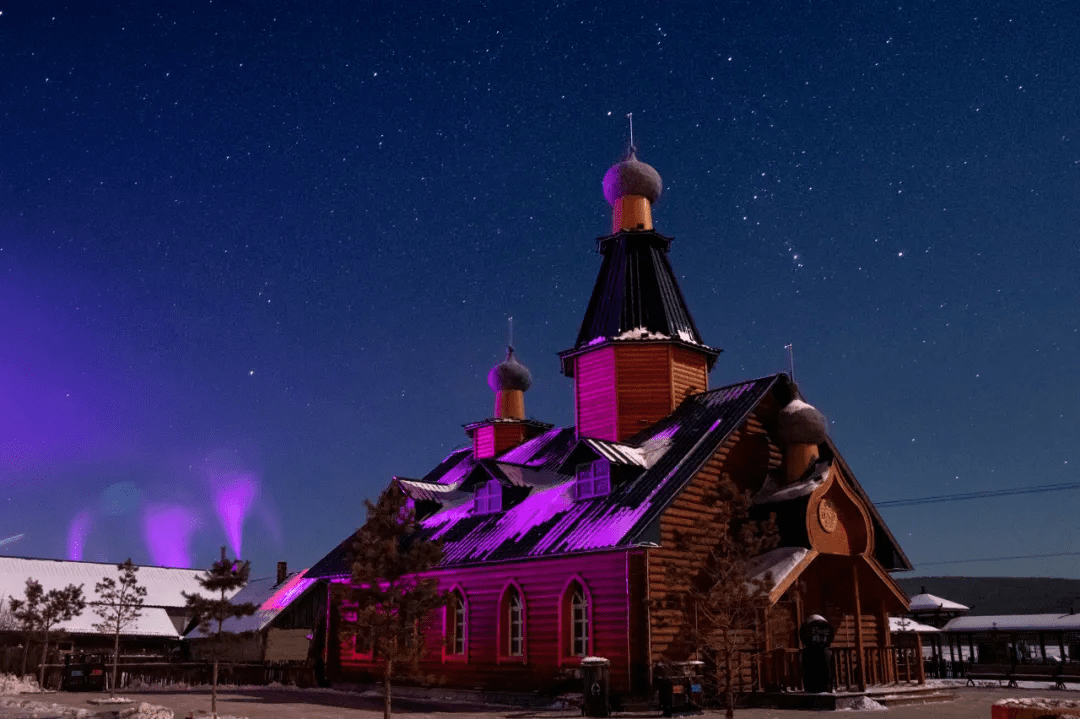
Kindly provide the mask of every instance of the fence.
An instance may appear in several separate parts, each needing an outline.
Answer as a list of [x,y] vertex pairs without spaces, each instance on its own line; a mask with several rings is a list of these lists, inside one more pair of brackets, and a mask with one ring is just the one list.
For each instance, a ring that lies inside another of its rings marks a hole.
[[[213,668],[212,663],[198,662],[140,662],[119,664],[118,688],[137,687],[202,686],[211,684]],[[222,686],[266,685],[274,683],[307,687],[316,685],[313,668],[302,664],[239,664],[222,662],[218,666],[218,684]],[[56,689],[60,687],[64,664],[46,664],[45,687]],[[111,682],[112,664],[106,664],[106,673]]]

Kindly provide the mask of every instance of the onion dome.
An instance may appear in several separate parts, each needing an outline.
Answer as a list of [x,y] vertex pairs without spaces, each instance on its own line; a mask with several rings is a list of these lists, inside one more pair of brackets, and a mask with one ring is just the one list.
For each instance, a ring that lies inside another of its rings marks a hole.
[[823,414],[813,406],[799,399],[794,399],[780,411],[779,424],[780,434],[784,441],[790,444],[820,444],[826,440],[827,434],[827,423]]
[[661,178],[657,171],[651,166],[638,160],[632,150],[627,159],[611,167],[605,174],[603,180],[604,195],[609,204],[614,206],[620,198],[631,195],[643,196],[653,204],[662,192],[662,183]]
[[532,383],[531,375],[528,369],[518,361],[512,347],[507,347],[507,359],[491,368],[488,377],[488,386],[495,392],[507,390],[515,390],[524,391],[528,390]]

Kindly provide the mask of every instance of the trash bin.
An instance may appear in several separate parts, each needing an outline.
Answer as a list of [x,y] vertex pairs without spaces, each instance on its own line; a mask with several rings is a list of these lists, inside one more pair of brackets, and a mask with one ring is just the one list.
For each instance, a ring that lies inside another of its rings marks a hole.
[[811,615],[801,627],[799,634],[803,647],[801,654],[804,691],[811,693],[822,693],[831,691],[833,684],[831,654],[829,648],[835,635],[835,629],[821,615]]
[[583,692],[582,715],[590,717],[608,717],[610,712],[609,705],[610,670],[610,660],[600,657],[584,657],[580,665],[583,682]]
[[691,714],[700,713],[704,705],[703,696],[704,670],[704,662],[699,661],[670,662],[668,672],[672,685],[672,704],[673,714]]

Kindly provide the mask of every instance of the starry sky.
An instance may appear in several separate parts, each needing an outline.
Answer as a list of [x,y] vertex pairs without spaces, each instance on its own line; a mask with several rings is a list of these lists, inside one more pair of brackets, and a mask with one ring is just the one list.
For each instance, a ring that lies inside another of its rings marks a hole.
[[[308,567],[363,522],[363,505],[395,475],[420,476],[467,439],[461,425],[492,414],[486,371],[503,356],[510,315],[518,354],[534,374],[526,411],[543,422],[572,423],[571,381],[560,375],[556,352],[572,346],[599,266],[594,241],[611,227],[599,180],[625,150],[630,111],[640,158],[658,168],[666,188],[653,213],[658,231],[675,238],[671,258],[703,338],[724,350],[711,376],[712,387],[788,369],[788,343],[802,392],[829,417],[832,437],[874,501],[1080,482],[1080,280],[1080,18],[1071,2],[790,1],[656,3],[243,1],[67,2],[0,0],[0,551],[19,555],[208,566],[223,543],[253,561],[253,576],[272,575],[275,560]],[[1080,551],[1079,490],[880,509],[920,574],[1080,576],[1080,556],[938,565],[931,562]]]

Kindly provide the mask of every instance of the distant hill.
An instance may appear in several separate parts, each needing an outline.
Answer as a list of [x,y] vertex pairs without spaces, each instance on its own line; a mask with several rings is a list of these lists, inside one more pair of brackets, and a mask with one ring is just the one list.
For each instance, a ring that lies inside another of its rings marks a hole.
[[897,578],[898,583],[911,597],[924,591],[969,606],[971,615],[1058,613],[1068,613],[1071,606],[1080,613],[1080,579],[997,577],[931,577]]

